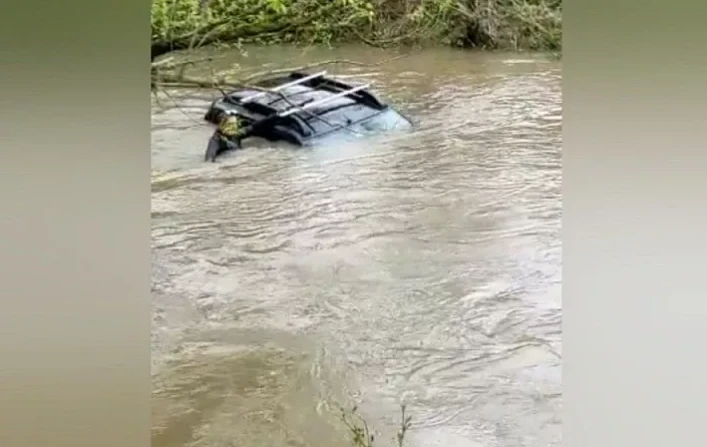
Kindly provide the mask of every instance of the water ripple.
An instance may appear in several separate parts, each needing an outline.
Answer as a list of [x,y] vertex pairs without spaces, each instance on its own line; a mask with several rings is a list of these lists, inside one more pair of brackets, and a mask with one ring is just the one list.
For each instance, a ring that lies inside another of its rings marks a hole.
[[[559,238],[561,211],[561,85],[558,71],[548,63],[507,64],[492,61],[485,65],[450,55],[458,66],[445,65],[436,76],[420,70],[432,64],[425,57],[395,64],[397,72],[354,68],[349,73],[382,81],[387,95],[405,103],[405,111],[415,116],[420,128],[412,134],[381,137],[363,145],[292,151],[260,143],[213,166],[203,166],[199,160],[209,128],[187,121],[181,111],[168,109],[155,113],[153,128],[153,248],[163,270],[152,275],[160,297],[178,297],[195,309],[189,328],[212,323],[312,335],[323,349],[310,370],[321,387],[317,411],[333,393],[322,377],[326,367],[355,382],[364,411],[378,421],[387,422],[401,398],[410,404],[419,439],[467,439],[467,445],[559,446],[561,311],[559,292],[561,249]],[[180,108],[192,114],[202,113],[206,98],[191,97]],[[170,324],[170,305],[158,300],[162,329]]]

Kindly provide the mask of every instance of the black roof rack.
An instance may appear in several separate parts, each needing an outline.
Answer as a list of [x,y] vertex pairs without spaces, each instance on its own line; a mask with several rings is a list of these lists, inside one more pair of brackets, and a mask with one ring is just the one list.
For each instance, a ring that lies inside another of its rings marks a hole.
[[[233,92],[226,96],[225,101],[232,104],[237,105],[260,115],[275,115],[286,116],[308,110],[342,97],[348,97],[356,103],[378,110],[383,110],[388,107],[382,103],[372,94],[367,90],[372,84],[368,83],[363,85],[354,86],[326,77],[326,71],[310,74],[295,71],[287,77],[293,80],[272,87],[262,91],[242,97]],[[313,90],[329,92],[333,94],[316,102],[310,98],[299,104],[294,103],[293,99],[300,94],[310,93],[306,90],[288,95],[282,92],[286,89],[295,86],[307,87]],[[272,106],[282,101],[288,102],[289,107],[284,110],[279,110]],[[275,96],[274,100],[266,103],[255,101],[268,96]],[[259,87],[264,88],[274,80],[269,80]],[[328,113],[331,110],[323,110]]]

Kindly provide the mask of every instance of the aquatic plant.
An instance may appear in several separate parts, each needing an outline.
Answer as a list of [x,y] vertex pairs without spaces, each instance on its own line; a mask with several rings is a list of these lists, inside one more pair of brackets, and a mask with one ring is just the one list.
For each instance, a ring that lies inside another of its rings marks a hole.
[[[352,410],[348,411],[341,409],[341,418],[351,435],[351,442],[354,447],[374,447],[376,439],[370,430],[368,425],[365,420],[357,412],[357,407],[354,406]],[[397,447],[403,447],[406,434],[410,427],[412,418],[406,414],[406,405],[401,405],[401,417],[400,426],[395,439]]]

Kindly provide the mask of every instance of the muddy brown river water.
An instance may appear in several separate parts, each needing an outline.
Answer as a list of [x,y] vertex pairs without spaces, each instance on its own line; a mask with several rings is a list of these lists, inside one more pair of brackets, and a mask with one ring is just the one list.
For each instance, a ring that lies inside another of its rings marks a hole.
[[[561,445],[561,126],[562,108],[560,63],[541,56],[475,53],[436,49],[422,51],[382,66],[328,68],[330,72],[374,82],[374,91],[396,105],[419,125],[415,132],[313,149],[295,149],[263,142],[247,142],[246,149],[210,165],[201,162],[211,127],[201,120],[212,94],[183,92],[153,104],[152,168],[153,324],[153,447],[211,447],[350,446],[338,418],[338,405],[356,405],[377,434],[377,445],[388,447],[397,427],[400,403],[406,403],[413,420],[408,446],[552,447]],[[288,58],[288,65],[344,57],[370,63],[387,59],[395,54],[362,48],[294,50],[290,48],[250,48],[246,60],[231,54],[219,63],[261,67]]]

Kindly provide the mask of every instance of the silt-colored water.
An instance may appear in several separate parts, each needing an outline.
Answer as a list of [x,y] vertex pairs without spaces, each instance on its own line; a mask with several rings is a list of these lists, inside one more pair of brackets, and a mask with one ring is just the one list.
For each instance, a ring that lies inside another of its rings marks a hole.
[[[359,403],[359,411],[379,433],[380,446],[387,446],[397,426],[400,402],[406,403],[413,420],[409,446],[551,447],[561,445],[561,242],[561,75],[559,63],[535,55],[479,54],[433,48],[381,66],[328,67],[329,72],[374,82],[374,91],[397,106],[419,126],[413,133],[385,136],[340,145],[301,150],[252,140],[243,151],[225,156],[213,165],[201,160],[212,128],[201,119],[212,94],[181,92],[175,101],[163,96],[153,110],[153,379],[153,447],[282,446],[347,446],[346,435],[337,422],[337,405]],[[394,53],[354,47],[337,50],[268,47],[250,49],[247,60],[232,56],[220,61],[260,67],[290,58],[289,65],[340,57],[371,63],[388,59]]]

